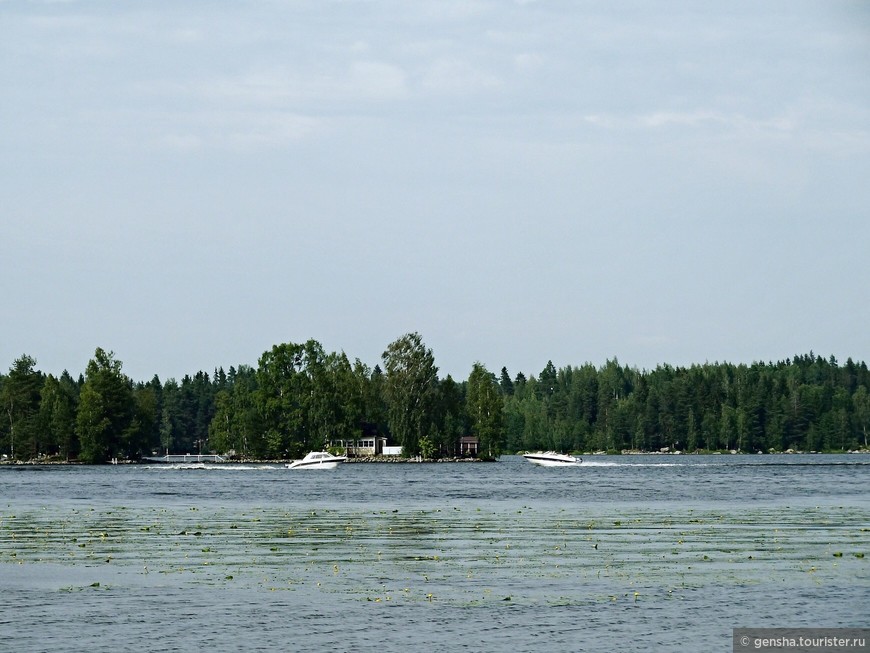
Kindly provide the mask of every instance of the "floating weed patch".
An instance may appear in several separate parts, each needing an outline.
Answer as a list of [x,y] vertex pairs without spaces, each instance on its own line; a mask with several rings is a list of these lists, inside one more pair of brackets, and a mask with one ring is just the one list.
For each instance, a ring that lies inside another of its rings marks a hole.
[[[117,507],[101,510],[20,510],[0,515],[0,563],[43,563],[134,570],[137,575],[156,573],[178,577],[178,581],[210,585],[247,585],[272,591],[304,584],[318,592],[342,594],[379,602],[430,601],[460,605],[537,601],[547,604],[579,605],[590,598],[590,583],[608,588],[598,595],[621,604],[649,604],[670,596],[649,588],[672,586],[703,588],[710,585],[777,582],[824,582],[849,579],[865,555],[856,546],[855,533],[866,532],[867,512],[853,508],[736,510],[732,513],[649,509],[600,518],[582,514],[570,517],[561,511],[474,508],[469,511],[453,506],[430,510],[255,510]],[[389,590],[371,587],[372,579],[383,579]],[[143,567],[142,551],[148,551],[147,565]]]

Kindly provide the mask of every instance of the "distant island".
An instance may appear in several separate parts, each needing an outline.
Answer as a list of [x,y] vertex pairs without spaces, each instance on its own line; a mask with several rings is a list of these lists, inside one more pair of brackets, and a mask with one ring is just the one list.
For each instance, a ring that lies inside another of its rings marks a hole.
[[263,353],[256,366],[242,365],[165,380],[134,381],[125,375],[115,354],[98,348],[82,374],[56,376],[38,371],[34,357],[22,354],[0,378],[0,455],[3,461],[74,461],[88,463],[131,461],[162,453],[219,453],[247,460],[290,460],[324,448],[375,455],[381,446],[401,448],[402,458],[433,460],[493,459],[505,452],[540,450],[617,453],[652,452],[841,452],[867,450],[870,425],[870,375],[866,363],[802,353],[784,361],[745,364],[713,363],[639,370],[610,359],[598,367],[591,363],[557,368],[551,361],[538,374],[492,372],[475,362],[467,379],[440,378],[433,354],[417,333],[409,333],[386,346],[381,364],[371,367],[342,353],[326,352],[317,340],[276,345]]

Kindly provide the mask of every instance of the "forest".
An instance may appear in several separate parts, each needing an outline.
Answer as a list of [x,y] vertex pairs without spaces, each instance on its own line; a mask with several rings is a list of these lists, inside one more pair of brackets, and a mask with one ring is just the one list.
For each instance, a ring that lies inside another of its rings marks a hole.
[[651,371],[624,366],[614,358],[597,367],[591,363],[557,368],[551,361],[537,374],[492,372],[475,362],[467,379],[440,378],[433,353],[417,333],[409,333],[390,343],[374,368],[341,352],[326,352],[318,341],[279,344],[264,352],[255,366],[243,365],[164,380],[135,381],[123,373],[120,359],[99,347],[78,377],[64,371],[59,377],[38,371],[36,358],[22,354],[0,378],[0,453],[5,461],[60,460],[102,464],[112,459],[133,460],[157,453],[227,453],[246,460],[291,459],[338,440],[349,441],[378,436],[403,447],[403,455],[430,459],[457,457],[461,436],[478,436],[480,458],[494,458],[502,453],[540,449],[577,452],[672,451],[782,452],[787,450],[837,452],[867,448],[870,423],[870,373],[866,364],[821,357],[810,352],[783,361],[746,364],[706,363],[683,367],[660,365]]

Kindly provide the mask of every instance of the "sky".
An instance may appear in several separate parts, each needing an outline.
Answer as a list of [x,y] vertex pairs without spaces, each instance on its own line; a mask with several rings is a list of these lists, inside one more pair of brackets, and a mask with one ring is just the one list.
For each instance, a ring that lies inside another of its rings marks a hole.
[[639,369],[720,362],[776,361],[807,353],[870,361],[870,4],[859,0],[604,1],[592,0],[148,0],[0,0],[0,371],[27,353],[45,373],[82,373],[98,346],[113,353],[137,382],[251,364],[274,345],[311,339],[374,367],[391,341],[415,331],[433,351],[440,376],[464,381],[477,361],[495,373],[537,375],[551,360],[557,368],[613,360]]

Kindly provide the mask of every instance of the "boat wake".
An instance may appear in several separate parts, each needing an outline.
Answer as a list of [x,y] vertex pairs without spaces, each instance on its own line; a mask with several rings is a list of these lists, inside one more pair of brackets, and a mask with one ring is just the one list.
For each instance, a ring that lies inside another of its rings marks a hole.
[[175,463],[173,464],[164,464],[144,465],[142,468],[152,470],[199,470],[237,472],[254,472],[266,470],[271,470],[282,469],[281,466],[269,464],[245,464],[219,463],[215,464],[211,463]]
[[583,467],[668,467],[689,466],[685,463],[647,463],[625,462],[599,461],[589,461],[587,458],[583,463]]

